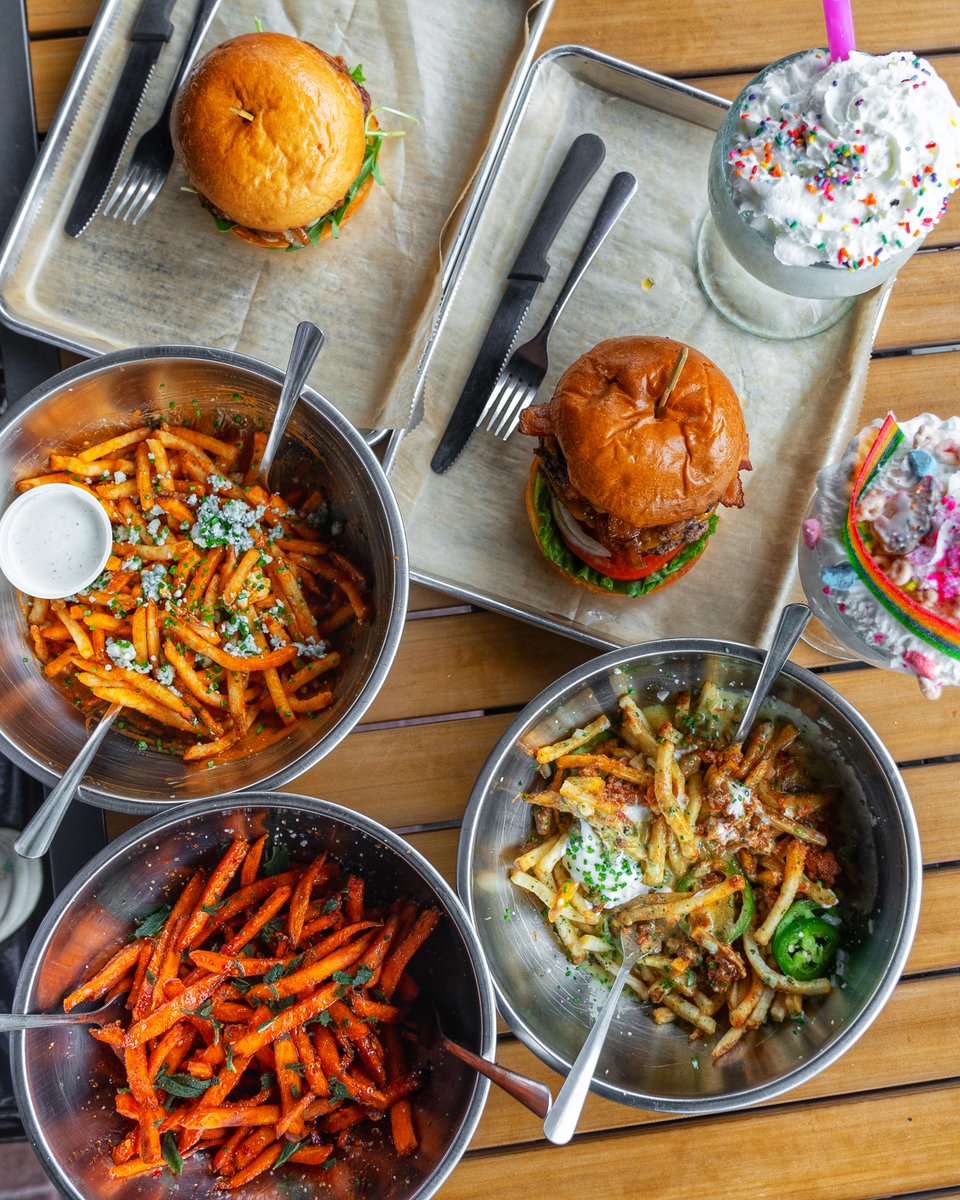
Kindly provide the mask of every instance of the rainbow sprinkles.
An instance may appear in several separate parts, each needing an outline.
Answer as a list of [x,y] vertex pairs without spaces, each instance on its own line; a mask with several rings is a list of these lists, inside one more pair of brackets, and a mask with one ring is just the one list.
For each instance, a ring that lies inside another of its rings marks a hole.
[[858,521],[857,512],[861,500],[886,463],[894,456],[904,439],[904,433],[891,413],[885,420],[860,469],[851,492],[842,536],[849,560],[860,579],[880,603],[915,635],[950,657],[960,660],[960,623],[950,620],[918,602],[894,583],[878,564],[871,551],[873,534],[869,523]]

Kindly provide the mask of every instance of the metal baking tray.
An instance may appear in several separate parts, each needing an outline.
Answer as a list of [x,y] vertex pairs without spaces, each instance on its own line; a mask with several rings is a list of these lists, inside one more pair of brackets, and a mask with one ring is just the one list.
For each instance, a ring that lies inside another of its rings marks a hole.
[[[379,355],[386,367],[430,342],[443,289],[454,273],[465,231],[458,192],[464,181],[455,171],[430,195],[435,210],[438,193],[446,205],[435,221],[420,227],[432,241],[407,275],[412,278],[403,324],[387,320],[372,289],[358,284],[382,262],[384,210],[359,239],[338,246],[339,256],[317,254],[309,271],[294,255],[277,281],[275,263],[232,239],[217,239],[203,214],[174,207],[171,197],[184,181],[177,165],[158,201],[136,228],[98,216],[77,243],[61,235],[63,196],[90,143],[78,130],[95,132],[122,66],[138,0],[105,0],[89,35],[0,251],[0,320],[12,328],[87,356],[151,341],[202,342],[280,363],[296,316],[309,316],[323,323],[329,342],[309,381],[359,424],[369,426],[376,396],[387,396],[398,425],[410,418],[420,367],[415,355],[403,370],[370,378],[358,399],[351,364],[362,372],[373,345],[392,335],[396,344]],[[487,97],[477,124],[468,123],[477,164],[471,180],[484,181],[490,170],[487,142],[502,110],[513,106],[556,0],[502,0],[489,19],[498,21],[494,46],[510,46],[508,57],[465,56],[456,74],[442,75],[450,104],[471,87],[470,62],[488,73],[484,88],[472,90]],[[305,0],[298,7],[276,0],[222,5],[200,50],[253,26],[255,14],[270,12],[266,28],[297,29],[320,40],[322,28],[348,31],[376,17],[380,0],[359,0],[339,18],[336,8],[319,19]],[[179,0],[173,12],[176,31],[152,75],[118,171],[120,175],[138,139],[159,114],[194,7],[194,0]],[[466,0],[437,0],[447,26],[471,28],[482,18]],[[401,70],[411,51],[407,43],[388,84],[400,97],[416,93],[420,78],[405,81]],[[195,295],[204,315],[199,333],[176,297]],[[125,273],[135,280],[135,293],[117,298],[106,283]],[[178,241],[197,255],[171,264],[162,252]],[[423,204],[409,184],[403,197],[403,212],[417,212]],[[451,135],[435,134],[448,158],[460,148]],[[144,319],[146,334],[125,314],[133,307]],[[490,79],[507,79],[505,93],[491,91]],[[205,229],[192,243],[194,221],[202,216]],[[410,12],[422,23],[430,14],[414,4]],[[68,256],[84,251],[74,268]],[[58,276],[70,270],[69,287]],[[385,39],[392,27],[383,21]]]
[[[710,145],[730,102],[680,82],[580,46],[559,46],[533,60],[491,142],[484,173],[474,184],[462,222],[457,257],[451,260],[434,336],[423,361],[414,422],[391,435],[383,459],[403,511],[414,581],[603,649],[667,635],[717,636],[761,645],[769,637],[781,605],[796,596],[795,537],[819,465],[838,454],[857,424],[867,364],[889,290],[880,289],[858,299],[843,325],[802,342],[767,343],[723,322],[699,291],[694,268],[696,234],[706,207],[706,165]],[[573,588],[547,565],[537,549],[524,513],[523,494],[533,442],[517,434],[505,444],[479,429],[447,475],[432,476],[428,464],[502,289],[505,269],[568,142],[592,117],[602,124],[614,109],[623,126],[608,141],[607,159],[564,227],[549,257],[553,267],[517,337],[521,342],[539,326],[589,225],[595,205],[615,170],[630,169],[646,184],[664,163],[644,161],[644,140],[653,128],[670,128],[678,160],[686,159],[693,183],[642,209],[634,201],[574,294],[550,342],[550,368],[539,397],[547,397],[563,367],[601,338],[627,332],[661,333],[692,343],[720,363],[744,399],[755,469],[747,484],[747,507],[724,516],[700,564],[676,586],[638,600],[590,595]],[[639,289],[650,247],[660,239],[670,242],[676,265],[673,302],[654,310]],[[636,271],[636,320],[624,322],[603,297],[608,281],[617,274],[623,297],[624,271]],[[818,398],[809,400],[806,387],[779,413],[769,394],[771,377],[794,370]],[[776,426],[796,420],[803,455],[777,442]],[[506,205],[525,183],[530,192],[525,210]],[[542,131],[551,118],[558,125],[547,138]],[[544,100],[560,76],[559,95]]]

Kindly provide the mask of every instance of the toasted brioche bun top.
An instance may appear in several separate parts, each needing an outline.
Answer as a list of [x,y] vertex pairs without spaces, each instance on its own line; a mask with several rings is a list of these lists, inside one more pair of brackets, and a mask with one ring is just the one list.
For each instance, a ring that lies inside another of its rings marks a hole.
[[294,37],[273,33],[253,33],[235,37],[215,47],[194,67],[177,96],[170,122],[175,149],[191,182],[213,205],[238,224],[272,232],[307,226],[322,217],[342,199],[361,169],[365,150],[364,109],[361,92],[342,65],[321,50]]
[[733,480],[749,447],[739,400],[728,379],[713,362],[691,346],[673,390],[658,413],[654,406],[665,390],[684,344],[669,338],[629,336],[603,341],[574,362],[559,379],[550,405],[554,429],[567,464],[570,482],[593,506],[639,528],[670,523],[704,513],[715,505]]

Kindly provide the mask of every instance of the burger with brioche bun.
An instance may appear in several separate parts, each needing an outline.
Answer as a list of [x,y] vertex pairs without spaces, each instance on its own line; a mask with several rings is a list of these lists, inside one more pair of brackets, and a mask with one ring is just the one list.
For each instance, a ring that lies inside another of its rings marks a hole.
[[740,469],[749,469],[749,444],[739,400],[728,379],[713,362],[695,349],[669,338],[629,336],[602,341],[573,363],[560,378],[550,401],[522,411],[519,430],[540,439],[526,490],[527,512],[542,553],[571,582],[590,591],[638,596],[663,588],[689,571],[702,554],[718,520],[717,506],[743,507]]
[[340,225],[357,211],[377,175],[376,158],[380,141],[359,67],[352,73],[344,61],[290,35],[257,32],[235,37],[216,46],[196,64],[177,95],[170,120],[174,149],[202,204],[214,215],[220,228],[261,246],[287,248],[314,245],[322,236],[338,236]]

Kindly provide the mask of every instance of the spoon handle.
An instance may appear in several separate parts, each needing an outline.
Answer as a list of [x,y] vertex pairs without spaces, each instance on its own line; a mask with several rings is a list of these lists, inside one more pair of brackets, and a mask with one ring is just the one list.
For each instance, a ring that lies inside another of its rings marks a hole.
[[122,708],[121,704],[112,704],[90,734],[81,750],[15,842],[14,849],[21,857],[31,859],[42,857],[46,853],[91,761]]
[[92,1023],[89,1018],[92,1014],[95,1021],[98,1014],[76,1013],[61,1013],[57,1014],[41,1013],[30,1014],[14,1013],[0,1013],[0,1033],[65,1025],[80,1025]]
[[471,1052],[443,1035],[441,1044],[452,1054],[490,1080],[542,1119],[549,1113],[552,1103],[552,1095],[546,1085],[503,1067]]
[[637,960],[637,954],[625,955],[608,996],[569,1073],[543,1126],[544,1133],[548,1140],[557,1145],[567,1144],[575,1132],[601,1050],[616,1011],[617,1003],[630,973]]
[[758,712],[768,695],[811,616],[811,609],[804,603],[795,603],[784,606],[756,685],[733,739],[734,745],[743,743],[755,720]]
[[259,471],[260,482],[266,487],[270,470],[284,435],[289,420],[324,341],[324,334],[314,323],[305,321],[298,324],[287,365],[285,376],[272,426],[262,456]]
[[594,222],[580,251],[543,325],[534,337],[546,341],[570,297],[602,244],[615,225],[624,209],[637,190],[637,179],[628,172],[620,172],[613,178],[597,212]]

